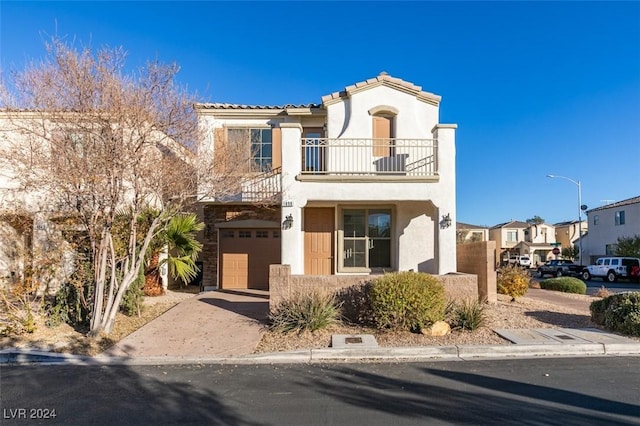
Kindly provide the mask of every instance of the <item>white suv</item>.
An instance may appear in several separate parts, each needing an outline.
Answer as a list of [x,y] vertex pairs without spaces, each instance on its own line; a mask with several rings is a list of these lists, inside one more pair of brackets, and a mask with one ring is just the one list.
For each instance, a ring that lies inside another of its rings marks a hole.
[[522,267],[529,268],[531,267],[531,261],[529,256],[523,255],[525,256],[511,256],[509,259],[509,264],[514,264]]
[[605,257],[597,259],[596,264],[587,266],[582,273],[582,277],[584,280],[588,280],[593,277],[598,277],[611,283],[615,282],[619,278],[624,278],[636,281],[640,280],[640,258],[622,257]]

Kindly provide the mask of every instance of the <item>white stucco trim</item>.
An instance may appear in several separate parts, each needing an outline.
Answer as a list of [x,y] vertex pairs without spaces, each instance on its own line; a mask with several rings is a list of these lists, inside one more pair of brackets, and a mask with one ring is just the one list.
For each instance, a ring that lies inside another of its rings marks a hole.
[[382,175],[374,176],[350,176],[328,175],[310,175],[298,174],[295,179],[301,182],[334,182],[357,183],[384,183],[388,182],[399,183],[428,183],[437,182],[441,179],[439,175],[417,177],[397,176],[386,176]]
[[379,105],[368,110],[369,115],[373,115],[381,113],[391,113],[394,115],[398,115],[399,111],[396,107],[391,106],[387,105]]

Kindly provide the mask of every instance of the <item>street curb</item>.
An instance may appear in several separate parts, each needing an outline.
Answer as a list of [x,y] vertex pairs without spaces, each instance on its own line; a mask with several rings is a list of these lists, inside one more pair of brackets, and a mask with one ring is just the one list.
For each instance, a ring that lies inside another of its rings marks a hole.
[[256,354],[226,357],[222,356],[181,357],[170,356],[160,357],[116,357],[100,355],[94,357],[56,353],[34,350],[9,349],[0,351],[0,365],[28,365],[33,364],[46,365],[132,365],[203,364],[276,364],[382,362],[465,361],[500,359],[550,357],[621,356],[640,356],[640,343],[589,343],[585,344],[542,345],[471,345],[415,347],[391,347],[360,349],[313,349],[289,352]]

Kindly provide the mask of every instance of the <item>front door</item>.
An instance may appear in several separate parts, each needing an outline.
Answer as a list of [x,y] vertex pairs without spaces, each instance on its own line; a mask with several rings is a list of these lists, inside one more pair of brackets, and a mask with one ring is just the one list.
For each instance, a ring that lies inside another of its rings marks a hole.
[[304,208],[304,254],[305,274],[310,275],[331,275],[333,272],[333,244],[334,222],[334,208]]

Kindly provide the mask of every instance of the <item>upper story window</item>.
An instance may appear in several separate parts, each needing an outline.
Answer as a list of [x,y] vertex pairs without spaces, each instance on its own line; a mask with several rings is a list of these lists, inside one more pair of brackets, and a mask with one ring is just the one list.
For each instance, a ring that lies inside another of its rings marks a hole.
[[518,241],[518,235],[517,231],[513,230],[515,231],[507,231],[506,235],[507,237],[507,241],[511,242],[515,242]]
[[615,224],[616,226],[625,224],[625,212],[626,211],[623,210],[615,212]]
[[593,225],[598,225],[599,223],[599,215],[594,215],[593,220]]
[[229,142],[233,144],[238,144],[242,146],[250,147],[250,155],[254,170],[263,172],[271,170],[273,161],[272,150],[272,128],[228,128],[227,133]]

